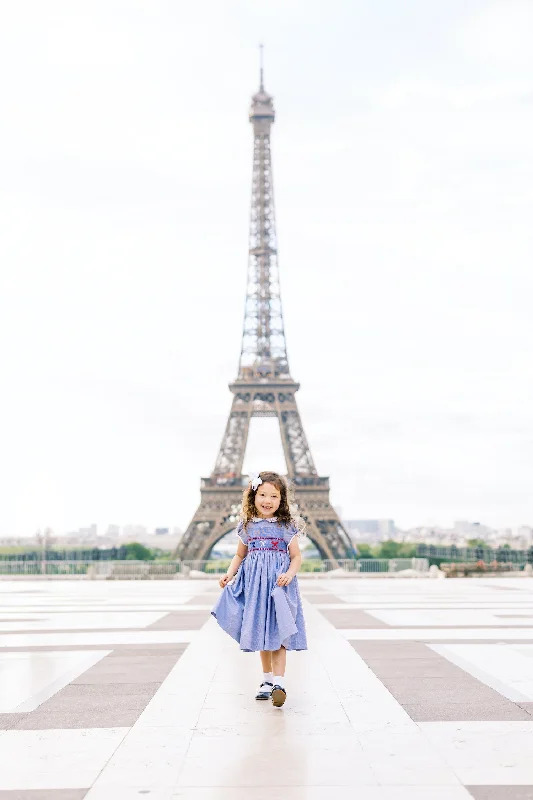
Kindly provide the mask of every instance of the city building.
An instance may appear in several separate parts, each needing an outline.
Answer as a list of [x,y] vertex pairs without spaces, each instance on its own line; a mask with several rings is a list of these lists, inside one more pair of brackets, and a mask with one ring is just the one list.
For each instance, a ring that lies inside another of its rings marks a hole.
[[395,538],[397,531],[394,520],[386,519],[367,519],[365,520],[343,520],[343,524],[349,535],[354,542],[378,543],[386,540]]

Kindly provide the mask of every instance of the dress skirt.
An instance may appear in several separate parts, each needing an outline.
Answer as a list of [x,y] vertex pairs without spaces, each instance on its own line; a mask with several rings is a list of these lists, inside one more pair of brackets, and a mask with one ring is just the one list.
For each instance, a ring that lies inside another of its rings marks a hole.
[[290,567],[290,558],[287,552],[280,552],[273,550],[247,552],[233,582],[224,588],[211,613],[225,632],[238,642],[241,650],[246,652],[279,650],[282,645],[288,650],[307,650],[307,643],[305,625],[297,578],[293,578],[288,586],[280,587],[275,584],[279,576]]

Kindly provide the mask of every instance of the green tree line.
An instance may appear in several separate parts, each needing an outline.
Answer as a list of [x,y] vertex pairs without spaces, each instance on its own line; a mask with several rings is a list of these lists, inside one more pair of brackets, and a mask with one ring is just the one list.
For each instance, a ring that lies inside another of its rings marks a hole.
[[[50,561],[71,560],[134,560],[145,561],[157,559],[172,559],[172,552],[149,548],[139,542],[132,542],[116,548],[105,549],[72,547],[68,548],[58,548],[54,546],[47,548],[45,558]],[[390,540],[374,546],[363,543],[358,545],[358,558],[408,558],[416,556],[416,545],[400,543]],[[13,546],[9,547],[0,547],[0,560],[19,560],[40,561],[43,556],[42,550],[34,547]]]

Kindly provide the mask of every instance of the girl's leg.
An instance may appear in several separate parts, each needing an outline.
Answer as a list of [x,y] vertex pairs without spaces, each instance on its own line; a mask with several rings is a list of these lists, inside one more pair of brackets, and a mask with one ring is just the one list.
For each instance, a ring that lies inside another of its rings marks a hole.
[[[271,691],[273,683],[272,664],[272,655],[271,651],[260,651],[260,655],[263,672],[263,678],[258,692],[255,696],[256,700],[267,700],[271,698]],[[263,682],[268,682],[270,685],[263,686]]]
[[275,676],[279,676],[283,677],[285,673],[286,663],[286,650],[283,646],[278,650],[272,652],[272,668]]
[[284,676],[286,664],[286,650],[283,646],[278,650],[272,652],[272,660],[274,675],[274,687],[272,691],[272,704],[276,707],[281,707],[285,702],[287,694],[284,688]]
[[265,673],[270,673],[273,671],[272,658],[272,651],[260,651],[260,655],[263,671]]

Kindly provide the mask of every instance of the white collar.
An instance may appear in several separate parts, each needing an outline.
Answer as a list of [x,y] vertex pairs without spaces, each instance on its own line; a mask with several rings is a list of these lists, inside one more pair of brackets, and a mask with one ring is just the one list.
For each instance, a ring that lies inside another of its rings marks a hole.
[[250,521],[255,522],[277,522],[277,517],[273,516],[275,517],[265,518],[255,517]]

